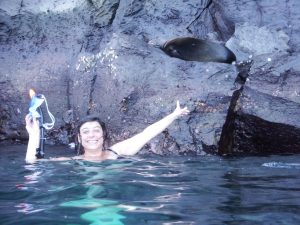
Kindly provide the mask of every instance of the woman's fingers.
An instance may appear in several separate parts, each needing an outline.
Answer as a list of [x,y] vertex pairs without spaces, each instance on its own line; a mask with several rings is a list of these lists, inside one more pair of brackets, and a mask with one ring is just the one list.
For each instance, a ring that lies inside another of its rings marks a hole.
[[39,120],[35,118],[34,118],[29,114],[27,114],[25,118],[26,126],[27,128],[31,128],[32,126],[32,128],[37,127],[39,128]]
[[186,108],[188,107],[184,107],[182,110],[182,115],[186,115],[190,113],[190,111]]
[[32,115],[27,114],[25,118],[26,126],[32,126],[34,124],[33,119],[31,116]]
[[177,111],[179,115],[186,115],[190,113],[190,111],[186,108],[188,107],[181,108],[180,105],[179,100],[177,100],[177,104],[175,112],[176,111]]

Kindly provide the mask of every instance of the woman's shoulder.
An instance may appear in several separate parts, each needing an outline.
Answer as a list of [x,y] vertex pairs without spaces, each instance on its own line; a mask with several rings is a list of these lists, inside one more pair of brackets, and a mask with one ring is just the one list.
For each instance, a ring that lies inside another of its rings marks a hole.
[[119,157],[118,153],[117,153],[111,149],[109,148],[105,150],[105,158],[108,159],[117,159]]

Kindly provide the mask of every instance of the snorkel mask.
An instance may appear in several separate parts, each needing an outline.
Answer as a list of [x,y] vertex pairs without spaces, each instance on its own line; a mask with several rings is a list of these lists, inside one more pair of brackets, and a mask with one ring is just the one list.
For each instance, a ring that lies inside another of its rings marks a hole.
[[[32,118],[37,118],[39,119],[41,123],[40,123],[42,127],[48,130],[53,128],[55,121],[55,119],[53,115],[49,110],[48,105],[46,98],[43,94],[36,94],[34,90],[32,89],[30,89],[29,94],[31,98],[30,106],[29,107],[29,113]],[[46,107],[50,120],[51,118],[51,123],[44,123],[43,113],[41,107],[44,102],[45,102]]]
[[41,116],[37,111],[40,106],[42,105],[45,100],[43,95],[39,94],[36,94],[34,90],[32,89],[30,89],[29,94],[31,98],[31,100],[29,108],[29,113],[32,118],[40,118]]
[[[30,88],[29,94],[31,98],[31,100],[29,108],[29,114],[34,120],[34,118],[39,120],[40,128],[40,143],[39,148],[36,149],[36,156],[39,160],[39,158],[44,158],[44,139],[45,141],[44,134],[44,129],[48,130],[53,128],[55,122],[55,118],[49,110],[47,101],[44,95],[40,94],[36,94],[34,90]],[[41,107],[44,102],[46,102],[45,103],[49,118],[51,119],[51,123],[44,123],[44,119],[43,112],[41,108]]]

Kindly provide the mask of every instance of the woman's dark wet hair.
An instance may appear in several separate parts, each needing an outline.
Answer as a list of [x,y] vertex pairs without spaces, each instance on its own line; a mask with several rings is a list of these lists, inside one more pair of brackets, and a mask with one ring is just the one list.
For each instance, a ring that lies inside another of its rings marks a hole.
[[78,135],[80,135],[80,129],[83,124],[87,122],[93,122],[95,121],[99,123],[101,127],[103,132],[104,148],[104,149],[107,147],[108,143],[107,131],[105,123],[101,121],[99,117],[94,115],[89,115],[80,120],[76,128],[75,137],[76,149],[77,155],[81,155],[85,153],[83,146],[78,141]]

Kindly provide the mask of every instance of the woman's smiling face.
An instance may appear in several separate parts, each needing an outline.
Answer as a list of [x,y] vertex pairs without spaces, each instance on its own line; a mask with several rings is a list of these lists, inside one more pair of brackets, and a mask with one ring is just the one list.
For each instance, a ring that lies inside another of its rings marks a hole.
[[103,140],[104,140],[102,127],[101,126],[97,121],[90,121],[92,122],[87,122],[83,124],[80,128],[79,140],[85,151],[90,151],[88,150],[94,151],[92,150],[97,150],[101,151],[103,148]]

